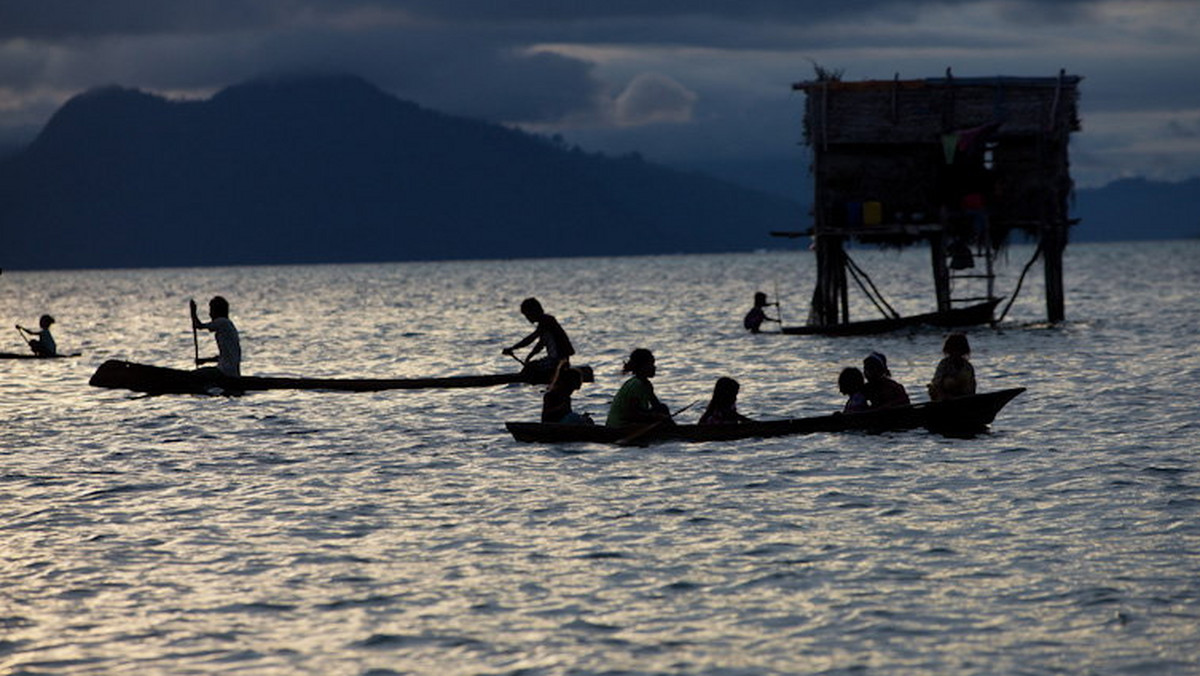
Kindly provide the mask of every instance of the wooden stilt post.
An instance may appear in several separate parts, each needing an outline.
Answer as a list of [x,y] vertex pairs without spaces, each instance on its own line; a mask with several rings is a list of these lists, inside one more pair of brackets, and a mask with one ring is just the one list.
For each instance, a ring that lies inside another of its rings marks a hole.
[[1063,280],[1063,255],[1066,244],[1066,227],[1058,222],[1042,227],[1042,241],[1045,277],[1045,288],[1047,312],[1047,321],[1054,323],[1065,320],[1064,300],[1065,296]]
[[816,237],[817,276],[818,280],[813,299],[813,315],[818,325],[827,326],[839,324],[847,320],[847,306],[848,302],[844,251],[842,238],[838,236],[825,235]]
[[946,262],[946,252],[944,236],[944,229],[930,235],[930,245],[932,268],[935,288],[937,311],[944,312],[951,309],[951,294],[948,268]]
[[849,288],[847,278],[847,258],[844,249],[844,238],[837,238],[837,255],[835,272],[840,295],[839,299],[840,303],[840,316],[837,323],[849,323],[850,319],[848,295]]

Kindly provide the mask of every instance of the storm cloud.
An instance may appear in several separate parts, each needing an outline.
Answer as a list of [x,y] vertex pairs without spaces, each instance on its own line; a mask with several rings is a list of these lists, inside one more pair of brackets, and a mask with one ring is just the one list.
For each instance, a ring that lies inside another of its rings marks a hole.
[[68,97],[97,86],[117,84],[178,97],[205,97],[225,86],[264,75],[301,72],[344,72],[360,75],[393,94],[439,110],[558,134],[593,151],[638,152],[669,163],[715,157],[751,159],[795,153],[803,96],[792,93],[791,83],[812,77],[814,63],[842,71],[846,79],[938,77],[949,66],[958,75],[1054,75],[1061,69],[1082,76],[1084,133],[1077,135],[1075,173],[1084,185],[1132,174],[1164,179],[1200,175],[1200,140],[1188,133],[1200,118],[1200,88],[1188,87],[1200,62],[1200,4],[1189,0],[844,0],[838,3],[785,0],[611,0],[603,3],[532,0],[218,0],[200,3],[165,0],[46,0],[0,3],[0,140],[29,136]]

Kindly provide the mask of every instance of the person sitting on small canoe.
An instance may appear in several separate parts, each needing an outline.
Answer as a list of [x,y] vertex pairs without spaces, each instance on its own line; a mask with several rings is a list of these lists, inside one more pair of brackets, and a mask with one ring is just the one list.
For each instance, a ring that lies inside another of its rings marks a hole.
[[767,316],[763,308],[770,305],[765,292],[756,292],[754,296],[754,306],[745,316],[743,321],[744,327],[752,333],[759,333],[763,322],[766,321],[779,322],[779,318],[774,318]]
[[622,371],[633,375],[621,387],[612,400],[606,422],[607,427],[622,427],[641,424],[653,423],[674,424],[669,410],[656,396],[651,380],[656,374],[655,356],[647,349],[640,348],[633,350]]
[[736,408],[736,401],[741,386],[734,378],[722,377],[716,381],[711,399],[705,411],[699,420],[699,425],[728,424],[733,424],[753,422],[751,419],[739,413]]
[[937,401],[972,395],[976,393],[976,381],[973,367],[969,361],[970,347],[966,335],[962,333],[952,333],[945,340],[943,346],[944,357],[937,366],[932,381],[927,385],[930,400]]
[[882,353],[872,352],[863,360],[863,372],[866,380],[865,393],[871,409],[892,408],[911,405],[911,401],[904,387],[892,378],[887,366],[886,358]]
[[[528,321],[536,325],[534,331],[513,346],[502,350],[503,354],[512,356],[515,351],[530,344],[535,343],[533,348],[523,362],[525,369],[553,371],[562,363],[569,364],[569,360],[575,351],[566,333],[556,319],[545,311],[537,299],[530,297],[521,302],[520,310]],[[547,356],[535,360],[534,356],[544,350]]]
[[207,323],[201,322],[197,314],[197,307],[194,300],[189,301],[193,329],[205,329],[213,333],[218,349],[218,357],[196,358],[197,366],[206,363],[216,363],[215,370],[228,377],[240,377],[241,350],[238,330],[229,317],[229,302],[221,296],[214,296],[209,302],[209,314],[211,321]]
[[37,357],[53,357],[57,355],[56,343],[50,331],[50,326],[55,323],[55,319],[49,314],[43,314],[39,320],[40,330],[29,329],[17,324],[16,328],[22,333],[38,337],[31,340],[27,340],[27,344]]
[[870,408],[865,389],[865,379],[861,370],[855,367],[847,367],[840,373],[838,381],[839,391],[848,398],[841,413],[854,413],[866,411]]
[[590,425],[595,423],[587,413],[580,414],[573,411],[571,399],[572,394],[580,389],[582,382],[582,374],[577,369],[561,364],[553,380],[543,396],[543,406],[541,418],[542,423],[579,424]]

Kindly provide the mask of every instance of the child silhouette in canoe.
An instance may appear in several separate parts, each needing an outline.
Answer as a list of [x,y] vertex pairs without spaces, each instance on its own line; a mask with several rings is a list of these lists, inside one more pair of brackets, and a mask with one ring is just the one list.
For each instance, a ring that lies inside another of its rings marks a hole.
[[573,393],[580,389],[583,381],[582,374],[578,369],[572,368],[563,363],[559,368],[552,382],[543,396],[543,406],[541,418],[542,423],[579,424],[590,425],[595,423],[587,413],[581,414],[573,411],[571,399]]
[[751,419],[739,413],[736,408],[736,401],[741,385],[731,377],[720,377],[716,382],[710,402],[698,423],[702,425],[719,424],[732,424],[753,422]]
[[16,328],[22,333],[38,337],[26,342],[37,357],[53,357],[57,355],[56,343],[50,331],[50,326],[55,323],[55,319],[49,314],[43,314],[39,320],[40,330],[29,329],[16,324]]
[[861,370],[854,367],[847,367],[840,373],[838,381],[839,391],[848,397],[843,409],[842,413],[854,413],[866,411],[870,408],[865,389],[865,379]]
[[945,340],[943,346],[944,357],[937,366],[932,380],[927,386],[930,399],[936,401],[972,395],[976,393],[976,383],[974,369],[968,358],[970,354],[970,347],[966,335],[962,333],[951,333]]
[[891,378],[891,373],[887,366],[886,358],[882,353],[872,352],[863,360],[863,372],[866,380],[865,393],[871,409],[892,408],[911,405],[911,401],[904,387],[899,383]]

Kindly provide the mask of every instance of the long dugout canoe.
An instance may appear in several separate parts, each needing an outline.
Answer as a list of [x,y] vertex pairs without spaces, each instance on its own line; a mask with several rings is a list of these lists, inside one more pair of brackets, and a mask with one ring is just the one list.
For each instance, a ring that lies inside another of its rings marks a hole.
[[[257,376],[227,377],[208,369],[191,371],[141,364],[120,360],[108,360],[101,365],[89,380],[90,385],[103,388],[123,389],[152,394],[237,394],[253,391],[276,390],[319,390],[357,392],[422,389],[486,387],[514,383],[543,384],[548,383],[553,374],[545,370],[524,370],[516,373],[402,379],[273,377]],[[587,366],[574,367],[581,371],[585,382],[593,381],[592,369]]]
[[952,435],[968,435],[984,431],[1008,402],[1023,392],[1026,388],[1012,388],[950,400],[923,403],[909,406],[848,414],[838,413],[813,417],[712,425],[684,424],[647,428],[643,426],[613,428],[601,425],[553,424],[529,422],[505,422],[506,427],[516,441],[542,443],[587,442],[600,443],[615,443],[635,437],[639,444],[667,441],[699,442],[736,440],[824,432],[842,432],[856,430],[876,432],[925,428],[935,432]]
[[52,355],[37,355],[30,353],[16,353],[0,352],[0,359],[19,360],[39,360],[68,358],[72,358],[81,356],[81,352],[65,353],[60,353]]

